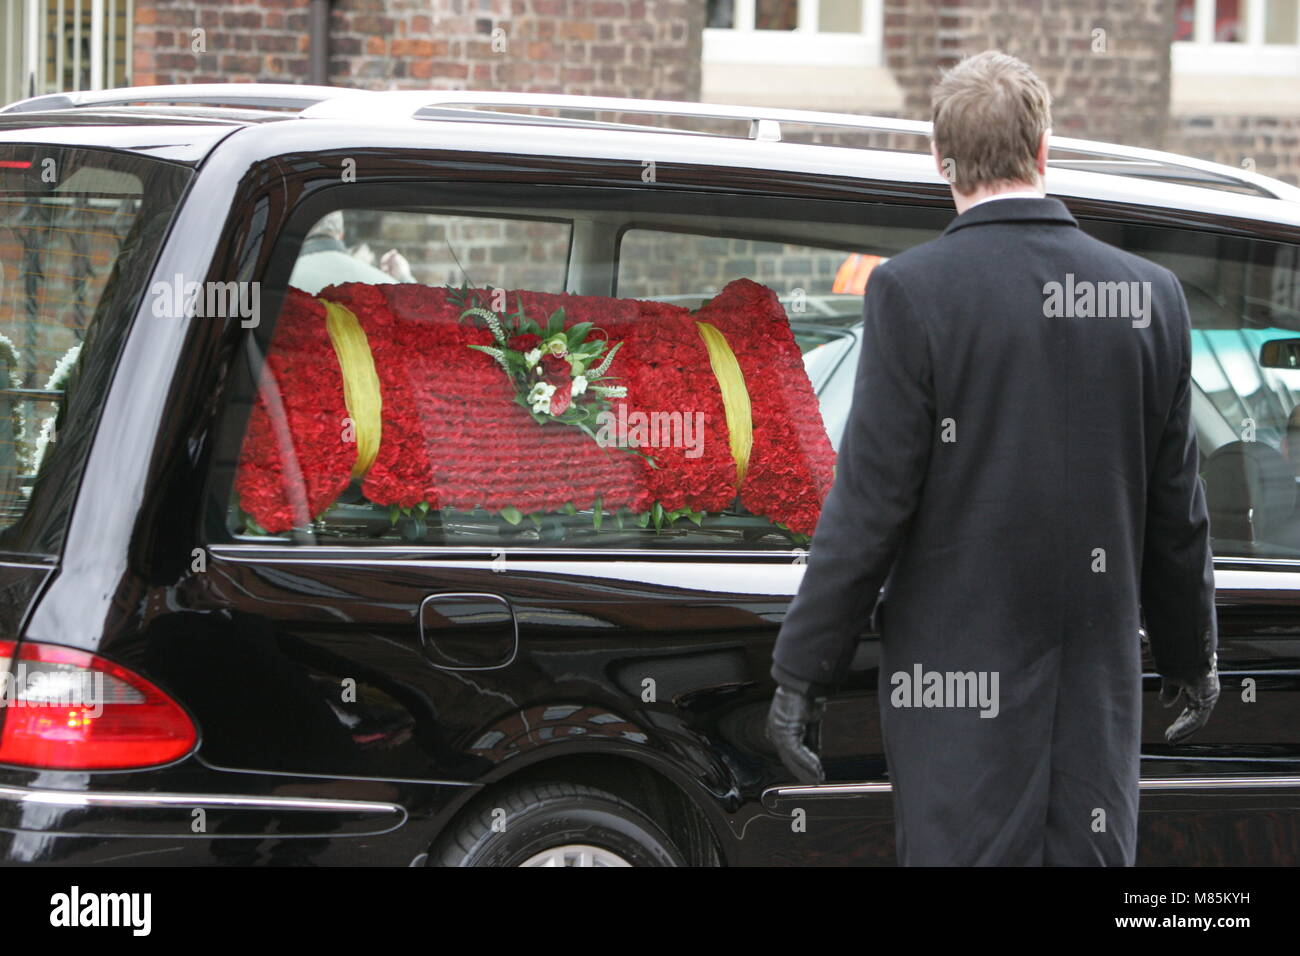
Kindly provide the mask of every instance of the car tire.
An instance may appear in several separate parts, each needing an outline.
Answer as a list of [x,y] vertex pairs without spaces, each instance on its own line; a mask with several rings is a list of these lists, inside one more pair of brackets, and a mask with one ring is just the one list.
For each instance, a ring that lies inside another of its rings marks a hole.
[[684,866],[688,863],[661,827],[642,811],[618,796],[592,787],[566,783],[546,783],[518,787],[479,804],[473,812],[438,842],[427,858],[429,866]]

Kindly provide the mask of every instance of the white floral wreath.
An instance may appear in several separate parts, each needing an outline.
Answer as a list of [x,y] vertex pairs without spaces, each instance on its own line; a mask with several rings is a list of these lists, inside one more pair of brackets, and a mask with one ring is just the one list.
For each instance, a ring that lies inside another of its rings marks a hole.
[[[50,391],[63,389],[79,356],[81,342],[67,350],[53,369],[44,386],[45,391]],[[54,437],[54,430],[57,412],[44,418],[30,455],[30,473],[34,474],[38,471],[43,459],[47,446]]]

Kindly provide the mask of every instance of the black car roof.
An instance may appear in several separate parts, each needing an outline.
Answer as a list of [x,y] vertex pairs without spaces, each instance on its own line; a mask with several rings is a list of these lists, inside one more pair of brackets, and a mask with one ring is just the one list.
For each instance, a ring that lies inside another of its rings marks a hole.
[[21,142],[54,146],[80,146],[129,151],[171,161],[194,165],[202,162],[219,142],[238,130],[249,126],[249,121],[236,116],[202,115],[191,110],[185,113],[127,110],[101,111],[77,111],[41,113],[0,114],[0,137],[9,132],[21,133]]

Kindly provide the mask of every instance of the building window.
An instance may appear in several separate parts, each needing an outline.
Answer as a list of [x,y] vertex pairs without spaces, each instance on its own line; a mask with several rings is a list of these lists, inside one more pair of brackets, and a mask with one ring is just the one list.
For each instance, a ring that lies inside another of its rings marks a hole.
[[1173,47],[1173,68],[1176,73],[1200,74],[1271,75],[1276,76],[1300,74],[1300,0],[1177,0],[1175,40]]
[[134,27],[133,0],[0,0],[0,98],[5,102],[53,92],[106,89],[130,85]]
[[704,45],[704,62],[727,63],[811,64],[850,66],[877,66],[881,64],[882,0],[708,0]]

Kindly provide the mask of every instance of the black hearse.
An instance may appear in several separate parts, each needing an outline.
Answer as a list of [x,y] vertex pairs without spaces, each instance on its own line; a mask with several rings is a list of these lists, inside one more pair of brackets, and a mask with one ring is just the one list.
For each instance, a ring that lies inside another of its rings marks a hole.
[[[805,432],[792,457],[838,442],[851,393],[863,288],[873,264],[941,232],[954,210],[925,150],[926,124],[866,117],[643,101],[480,93],[363,93],[325,88],[244,86],[153,88],[37,97],[0,111],[0,506],[0,861],[18,863],[572,865],[892,863],[890,787],[877,718],[877,645],[868,628],[820,729],[828,783],[807,787],[790,780],[764,736],[772,642],[805,565],[808,512],[763,510],[741,494],[707,510],[669,484],[652,507],[549,507],[544,491],[596,478],[566,452],[517,459],[536,493],[529,508],[444,507],[417,497],[385,499],[328,455],[332,434],[421,403],[484,425],[431,445],[412,440],[387,460],[390,475],[417,464],[440,483],[490,429],[488,402],[396,330],[379,347],[377,317],[398,300],[474,307],[474,291],[515,290],[499,315],[555,314],[547,302],[677,322],[743,278],[777,302],[772,360],[799,352],[772,380],[814,393],[825,434]],[[1215,536],[1223,694],[1211,724],[1184,746],[1166,745],[1156,676],[1147,674],[1139,861],[1150,865],[1300,862],[1300,370],[1300,192],[1263,176],[1173,155],[1057,139],[1047,184],[1092,234],[1170,267],[1182,280],[1195,322],[1195,412]],[[769,497],[808,495],[812,465],[768,486]],[[488,497],[513,475],[497,468],[455,479]],[[702,372],[683,393],[703,400],[728,386]],[[916,153],[869,148],[906,135],[918,138]],[[799,142],[799,128],[843,136],[836,145]],[[370,329],[368,354],[349,353],[358,327]],[[363,406],[379,380],[388,412]],[[269,480],[289,504],[256,498]],[[754,415],[784,413],[755,393]],[[560,409],[541,388],[530,408]],[[513,354],[543,353],[526,335]]]

